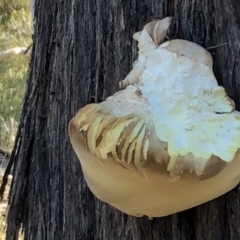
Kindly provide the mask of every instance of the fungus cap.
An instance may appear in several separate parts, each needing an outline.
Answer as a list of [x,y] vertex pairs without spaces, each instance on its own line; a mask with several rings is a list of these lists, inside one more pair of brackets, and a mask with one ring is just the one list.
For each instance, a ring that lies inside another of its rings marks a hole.
[[238,184],[240,177],[239,165],[240,159],[238,150],[240,145],[240,114],[235,109],[234,103],[227,95],[224,89],[218,85],[212,70],[212,57],[207,51],[197,44],[182,40],[174,40],[163,42],[171,17],[147,24],[141,33],[136,33],[134,37],[139,43],[139,56],[134,64],[133,69],[124,80],[120,82],[120,87],[125,88],[111,96],[101,103],[87,105],[80,109],[69,124],[69,134],[72,145],[80,161],[87,184],[96,197],[126,213],[135,216],[161,217],[193,207],[215,198],[227,192]]

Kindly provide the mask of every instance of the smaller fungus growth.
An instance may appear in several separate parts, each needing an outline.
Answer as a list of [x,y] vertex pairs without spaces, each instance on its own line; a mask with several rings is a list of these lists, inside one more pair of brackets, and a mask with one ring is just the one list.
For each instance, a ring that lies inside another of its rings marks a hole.
[[130,215],[156,217],[164,216],[190,208],[215,198],[227,192],[237,185],[240,179],[240,158],[238,150],[240,146],[240,113],[236,111],[234,103],[227,95],[224,88],[218,85],[212,70],[213,61],[210,53],[197,44],[184,40],[177,39],[164,42],[167,30],[171,22],[171,17],[159,20],[148,23],[141,32],[135,33],[133,37],[138,43],[138,58],[133,65],[133,69],[119,85],[122,90],[109,97],[104,102],[97,104],[90,104],[80,109],[69,124],[69,134],[72,145],[80,161],[87,184],[96,197]]

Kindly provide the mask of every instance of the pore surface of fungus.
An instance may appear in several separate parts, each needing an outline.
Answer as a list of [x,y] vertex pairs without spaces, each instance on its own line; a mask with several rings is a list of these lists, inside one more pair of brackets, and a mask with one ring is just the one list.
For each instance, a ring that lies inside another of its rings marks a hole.
[[104,102],[97,104],[90,104],[80,109],[69,124],[69,134],[72,145],[80,161],[87,184],[96,197],[126,213],[135,216],[160,217],[187,209],[215,198],[227,192],[238,184],[240,177],[240,158],[238,150],[240,146],[240,113],[236,111],[234,103],[227,95],[224,88],[218,85],[212,70],[212,57],[207,51],[197,44],[180,39],[176,40],[164,41],[167,30],[171,22],[171,17],[160,20],[154,21],[146,25],[142,31],[134,34],[134,38],[138,43],[139,53],[138,58],[133,65],[133,69],[119,85],[122,90],[109,97]]

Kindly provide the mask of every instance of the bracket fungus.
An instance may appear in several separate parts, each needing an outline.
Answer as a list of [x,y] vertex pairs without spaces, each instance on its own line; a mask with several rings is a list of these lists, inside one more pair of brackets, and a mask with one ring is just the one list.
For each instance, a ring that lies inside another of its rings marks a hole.
[[96,197],[120,210],[125,213],[135,216],[161,217],[193,207],[213,199],[229,191],[239,183],[240,177],[240,158],[238,150],[240,146],[240,113],[236,111],[234,103],[227,95],[224,88],[219,86],[213,73],[212,68],[213,61],[210,53],[197,44],[184,40],[174,40],[164,41],[167,30],[171,22],[171,17],[161,20],[157,20],[146,25],[142,31],[134,34],[134,39],[138,41],[139,55],[131,71],[124,80],[120,82],[119,86],[124,89],[107,98],[104,102],[97,104],[90,104],[80,109],[69,124],[69,134],[72,145],[80,161],[87,184]]

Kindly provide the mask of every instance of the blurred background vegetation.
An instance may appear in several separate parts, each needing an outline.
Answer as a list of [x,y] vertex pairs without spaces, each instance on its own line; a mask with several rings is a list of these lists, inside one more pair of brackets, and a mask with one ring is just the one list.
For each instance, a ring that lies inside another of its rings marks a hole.
[[[0,147],[10,151],[13,146],[18,123],[20,117],[22,105],[22,101],[25,90],[25,86],[27,73],[28,70],[29,58],[22,55],[14,55],[7,59],[0,61]],[[29,8],[29,2],[26,0],[0,0],[0,53],[14,47],[29,47],[31,44],[31,18]]]

